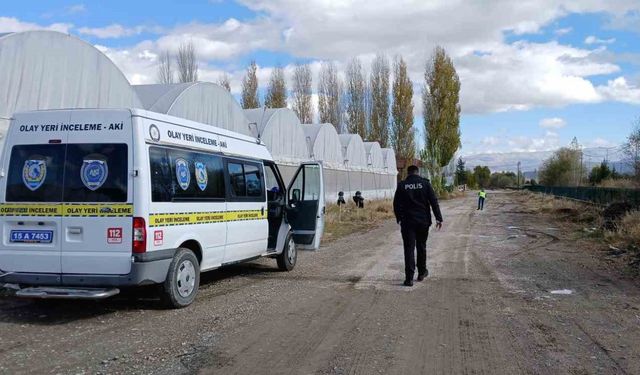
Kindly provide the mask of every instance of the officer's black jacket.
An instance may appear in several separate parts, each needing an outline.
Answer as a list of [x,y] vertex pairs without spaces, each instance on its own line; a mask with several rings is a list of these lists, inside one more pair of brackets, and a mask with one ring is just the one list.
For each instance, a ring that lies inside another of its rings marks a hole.
[[427,226],[432,224],[431,213],[432,208],[437,221],[442,222],[443,220],[437,198],[429,180],[423,178],[418,175],[410,175],[405,180],[398,183],[393,202],[395,215],[398,222],[422,224]]

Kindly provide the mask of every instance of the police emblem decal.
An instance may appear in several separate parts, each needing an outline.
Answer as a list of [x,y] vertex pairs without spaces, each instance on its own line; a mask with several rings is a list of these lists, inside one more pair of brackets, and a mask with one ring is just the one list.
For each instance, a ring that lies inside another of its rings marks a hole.
[[196,162],[194,163],[195,167],[195,173],[198,186],[199,187],[202,192],[206,189],[208,181],[208,177],[207,173],[206,166],[204,163],[200,162]]
[[187,190],[190,184],[190,173],[187,161],[181,158],[177,158],[175,162],[176,172],[176,177],[179,184],[182,190]]
[[100,188],[104,183],[107,179],[108,175],[108,166],[106,160],[92,159],[84,159],[80,172],[82,182],[89,190],[94,191]]
[[39,159],[30,159],[25,161],[22,176],[23,182],[28,189],[34,191],[41,187],[45,180],[46,176],[46,164],[45,160]]

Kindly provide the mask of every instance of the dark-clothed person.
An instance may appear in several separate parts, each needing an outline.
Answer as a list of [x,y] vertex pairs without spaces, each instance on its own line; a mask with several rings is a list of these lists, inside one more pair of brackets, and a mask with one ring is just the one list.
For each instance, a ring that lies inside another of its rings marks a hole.
[[394,198],[394,211],[397,221],[401,226],[401,231],[404,247],[405,269],[405,286],[413,286],[413,279],[416,266],[415,253],[417,249],[418,281],[422,281],[428,273],[426,265],[426,245],[429,229],[432,223],[431,209],[435,215],[437,229],[441,228],[443,220],[437,198],[429,180],[421,177],[418,173],[418,167],[411,165],[408,169],[408,177],[399,183]]

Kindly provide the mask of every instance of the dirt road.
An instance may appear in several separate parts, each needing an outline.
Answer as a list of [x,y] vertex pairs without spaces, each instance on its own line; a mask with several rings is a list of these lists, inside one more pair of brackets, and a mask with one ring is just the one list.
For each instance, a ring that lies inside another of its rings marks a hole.
[[326,246],[318,252],[300,254],[298,266],[292,273],[277,273],[274,260],[266,259],[205,274],[198,299],[191,307],[181,310],[161,310],[152,300],[118,298],[104,302],[36,302],[8,299],[0,300],[0,373],[97,373],[338,374],[640,374],[640,288],[632,280],[625,280],[588,241],[555,222],[554,218],[531,214],[522,208],[515,193],[490,193],[484,212],[476,212],[474,197],[443,202],[444,231],[431,231],[428,247],[429,278],[410,289],[402,286],[403,264],[400,236],[395,222]]

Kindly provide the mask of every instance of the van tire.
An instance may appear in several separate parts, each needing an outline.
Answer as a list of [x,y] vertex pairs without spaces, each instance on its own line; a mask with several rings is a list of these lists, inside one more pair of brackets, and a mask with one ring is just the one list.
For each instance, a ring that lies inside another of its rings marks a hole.
[[196,256],[191,250],[183,248],[179,248],[174,256],[169,268],[166,280],[163,285],[162,295],[164,304],[170,308],[183,308],[191,304],[194,300],[198,291],[200,279],[200,267]]
[[297,249],[293,237],[292,233],[289,233],[286,238],[284,246],[282,253],[277,255],[277,260],[278,268],[282,271],[291,271],[295,266],[297,259]]

